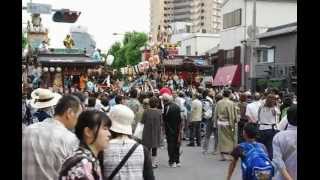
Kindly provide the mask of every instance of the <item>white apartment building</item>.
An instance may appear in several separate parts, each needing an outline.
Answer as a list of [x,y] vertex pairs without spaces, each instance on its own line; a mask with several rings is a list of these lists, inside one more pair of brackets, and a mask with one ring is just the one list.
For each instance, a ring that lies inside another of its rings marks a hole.
[[150,0],[151,7],[150,8],[150,32],[154,40],[156,39],[157,33],[159,26],[166,27],[176,22],[180,22],[191,23],[190,30],[189,28],[190,33],[196,32],[197,33],[218,33],[221,29],[222,25],[220,8],[221,9],[221,0]]
[[[248,49],[250,34],[248,29],[252,29],[253,15],[253,0],[224,0],[221,7],[222,19],[221,40],[219,48],[224,53],[218,53],[224,56],[220,57],[219,56],[220,62],[224,66],[232,64],[241,66],[241,86],[245,85],[249,87],[254,85],[247,83],[250,81],[254,84],[255,76],[252,72],[253,66],[250,67],[249,72],[245,72],[246,67],[253,64],[250,60]],[[286,24],[292,23],[297,21],[297,0],[256,0],[256,22],[257,30],[256,34],[263,33],[269,28]],[[237,53],[235,53],[235,49],[237,49]]]
[[205,55],[207,51],[217,46],[220,42],[220,36],[219,34],[197,33],[193,33],[186,37],[180,41],[181,45],[179,49],[179,55],[192,56],[198,56]]
[[[237,46],[241,46],[241,41],[249,39],[248,35],[247,30],[250,25],[252,25],[253,13],[253,5],[252,0],[225,0],[222,4],[222,14],[223,24],[221,32],[221,49],[232,49]],[[256,0],[256,25],[259,30],[259,33],[263,33],[269,28],[298,21],[297,20],[297,0]]]

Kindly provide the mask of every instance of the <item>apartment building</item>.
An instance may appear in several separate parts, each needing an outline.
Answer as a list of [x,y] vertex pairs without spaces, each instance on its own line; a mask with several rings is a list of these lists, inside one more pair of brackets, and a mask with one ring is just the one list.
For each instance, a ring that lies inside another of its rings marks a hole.
[[[214,63],[215,67],[215,73],[221,69],[221,71],[228,66],[237,65],[239,70],[241,68],[241,86],[255,90],[256,86],[257,78],[259,78],[255,72],[256,69],[255,64],[259,67],[259,62],[251,62],[250,45],[250,37],[253,33],[257,34],[266,32],[270,28],[287,24],[292,23],[297,21],[297,0],[256,0],[256,23],[257,31],[249,31],[252,26],[253,14],[253,0],[224,0],[221,7],[221,10],[223,18],[223,26],[220,33],[221,37],[221,41],[219,45],[219,49],[216,55],[216,59]],[[259,45],[264,45],[262,44],[258,42]],[[279,63],[282,60],[278,60]],[[215,77],[218,79],[221,77]]]
[[221,21],[221,8],[222,0],[150,0],[151,7],[150,8],[150,14],[151,18],[150,27],[150,33],[155,41],[159,27],[167,27],[173,23],[180,22],[190,23],[191,25],[187,27],[189,33],[216,33],[220,32],[222,22]]

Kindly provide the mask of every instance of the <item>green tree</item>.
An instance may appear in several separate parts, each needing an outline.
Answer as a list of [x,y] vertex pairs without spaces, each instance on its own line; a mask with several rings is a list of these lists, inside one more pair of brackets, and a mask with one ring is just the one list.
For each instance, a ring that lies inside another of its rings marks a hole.
[[120,42],[115,42],[111,47],[109,50],[109,54],[111,54],[115,57],[114,60],[112,67],[118,69],[122,67],[124,67],[128,65],[135,65],[139,63],[141,59],[141,55],[140,48],[146,45],[148,38],[146,34],[142,32],[138,32],[132,31],[134,32],[129,32],[125,33],[122,43],[122,46]]

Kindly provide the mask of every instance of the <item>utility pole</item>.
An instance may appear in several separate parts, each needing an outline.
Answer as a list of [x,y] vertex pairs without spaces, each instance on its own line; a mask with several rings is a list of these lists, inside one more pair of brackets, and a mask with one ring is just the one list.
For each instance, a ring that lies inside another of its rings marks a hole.
[[251,60],[249,61],[251,61],[250,65],[251,65],[250,71],[251,83],[251,87],[254,91],[256,88],[256,75],[255,71],[256,61],[256,42],[257,44],[256,35],[256,28],[257,30],[256,23],[256,0],[253,0],[253,15],[252,24],[253,30],[251,42],[251,57],[250,55]]

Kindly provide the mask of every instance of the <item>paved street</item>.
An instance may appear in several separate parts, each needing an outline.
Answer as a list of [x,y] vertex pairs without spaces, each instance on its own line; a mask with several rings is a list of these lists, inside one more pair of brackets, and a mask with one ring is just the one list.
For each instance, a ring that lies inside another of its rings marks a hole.
[[[228,169],[229,161],[223,162],[219,161],[219,155],[202,155],[200,147],[186,147],[187,142],[184,141],[183,146],[183,153],[181,157],[182,167],[178,168],[168,168],[168,155],[166,149],[160,149],[159,156],[160,164],[158,168],[154,170],[155,174],[157,180],[171,180],[175,179],[180,180],[224,180],[226,177]],[[236,169],[234,173],[233,180],[237,180],[241,179],[240,160]]]

